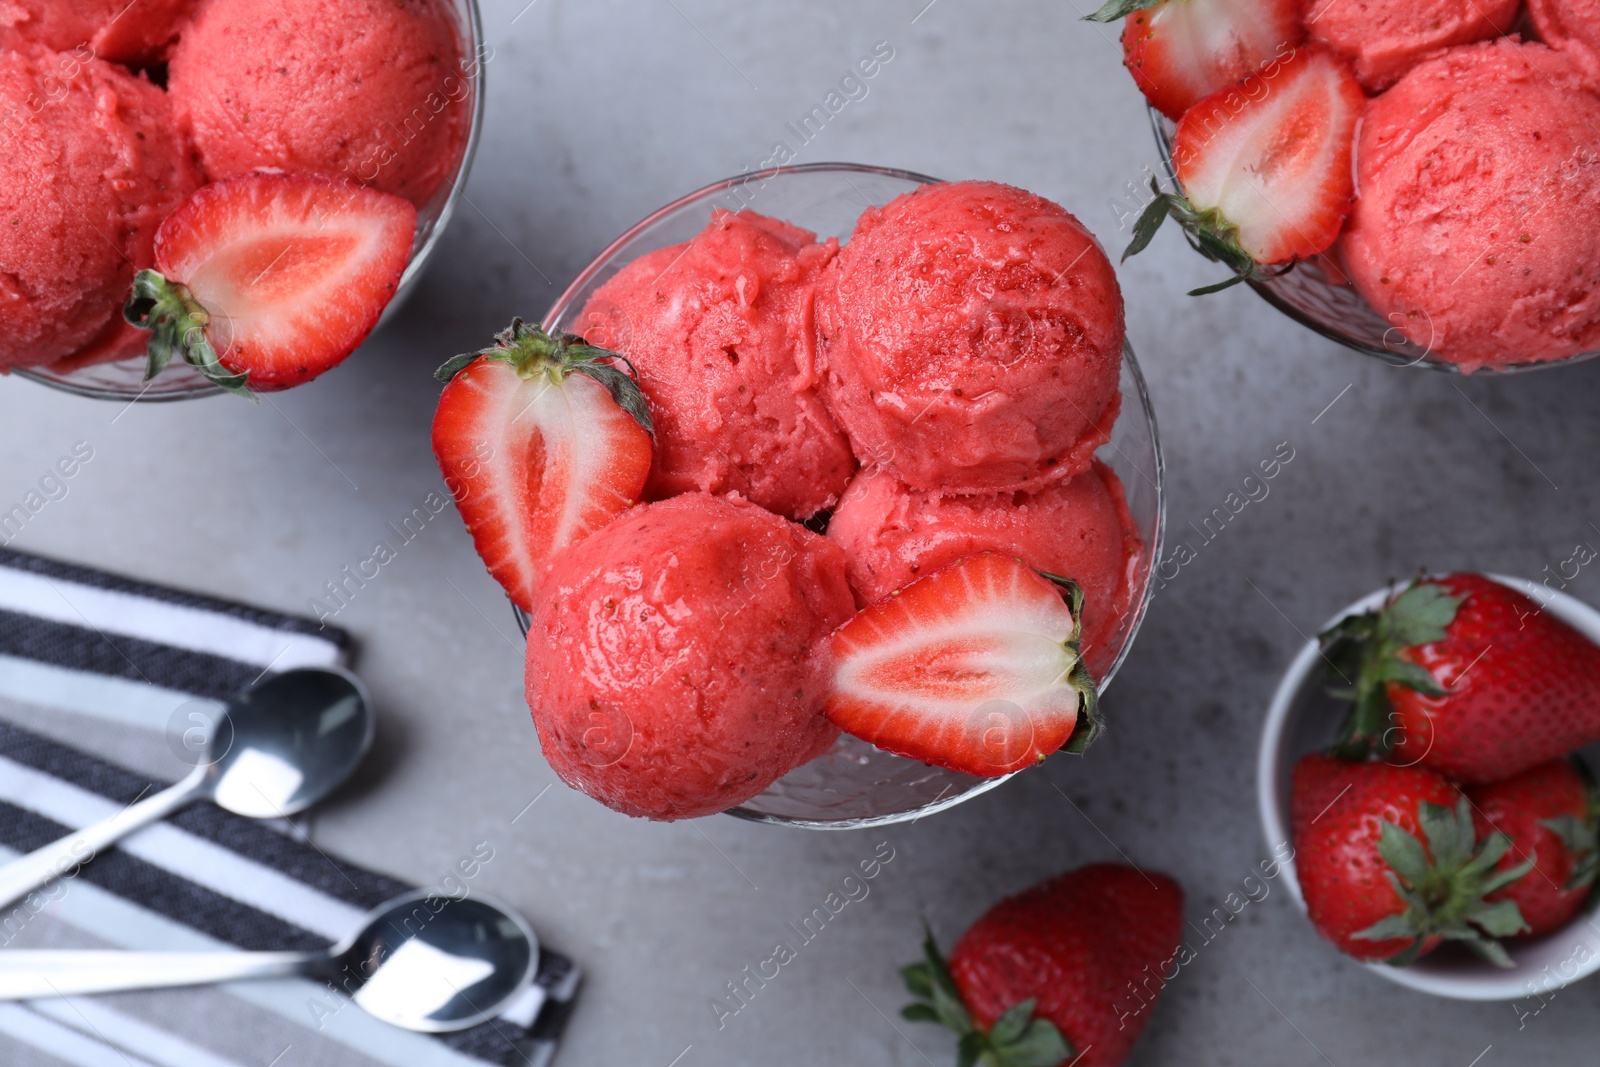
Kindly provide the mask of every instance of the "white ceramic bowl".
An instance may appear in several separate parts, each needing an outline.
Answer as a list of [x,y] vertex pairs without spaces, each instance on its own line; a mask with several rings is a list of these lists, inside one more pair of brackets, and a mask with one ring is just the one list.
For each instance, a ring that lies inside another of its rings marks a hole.
[[[846,163],[820,163],[743,175],[710,185],[663,207],[619,237],[582,272],[552,308],[542,324],[549,331],[579,332],[577,320],[590,295],[632,260],[649,251],[689,240],[704,228],[717,208],[752,210],[797,224],[824,237],[847,239],[862,211],[937,180],[903,171]],[[999,786],[1006,778],[976,778],[893,755],[846,735],[827,753],[785,776],[756,798],[728,813],[744,819],[816,829],[846,829],[902,822],[945,809]],[[1098,454],[1122,479],[1135,526],[1146,547],[1130,610],[1116,634],[1114,654],[1097,679],[1102,692],[1125,659],[1152,595],[1151,573],[1160,555],[1164,522],[1164,472],[1153,408],[1132,348],[1125,348],[1120,386],[1125,400],[1110,443]],[[530,620],[516,612],[524,633]]]
[[[1527,1001],[1531,1012],[1549,992],[1600,971],[1600,927],[1588,907],[1561,930],[1538,939],[1508,941],[1505,945],[1516,967],[1502,970],[1449,943],[1410,966],[1401,968],[1382,963],[1366,964],[1374,973],[1401,986],[1445,998],[1474,1001]],[[1298,654],[1280,684],[1269,707],[1258,754],[1257,779],[1259,813],[1269,849],[1275,852],[1290,839],[1290,775],[1297,758],[1333,743],[1344,716],[1344,706],[1324,694],[1318,646],[1311,641]],[[1531,596],[1553,615],[1600,643],[1600,612],[1570,596],[1525,579],[1490,574],[1493,579]],[[1329,620],[1322,630],[1348,616],[1380,607],[1391,593],[1387,588],[1363,598]],[[1282,868],[1290,894],[1304,912],[1294,863],[1289,861]],[[1591,762],[1600,752],[1600,744],[1583,750]]]
[[[494,54],[485,46],[479,0],[445,0],[463,42],[463,62],[473,62],[477,71],[469,98],[468,139],[456,175],[425,204],[419,205],[418,224],[412,255],[395,293],[385,311],[379,328],[396,314],[413,291],[455,211],[473,163],[481,135],[486,97],[486,66]],[[90,398],[145,403],[182,400],[223,394],[194,368],[177,360],[151,381],[144,381],[146,362],[143,356],[66,371],[47,366],[15,369],[14,375],[63,391]]]

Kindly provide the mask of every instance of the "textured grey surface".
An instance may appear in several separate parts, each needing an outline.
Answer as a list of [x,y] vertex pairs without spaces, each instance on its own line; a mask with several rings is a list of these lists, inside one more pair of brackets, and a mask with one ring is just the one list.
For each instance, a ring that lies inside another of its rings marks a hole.
[[[360,861],[424,882],[485,839],[498,850],[481,884],[524,910],[549,942],[579,959],[591,975],[562,1064],[949,1064],[952,1044],[928,1028],[899,1022],[896,966],[913,958],[923,914],[949,940],[996,898],[1080,862],[1127,857],[1180,878],[1196,924],[1269,855],[1254,814],[1253,759],[1258,723],[1277,676],[1305,634],[1355,596],[1420,566],[1485,568],[1537,577],[1600,537],[1595,468],[1600,365],[1487,381],[1391,369],[1313,337],[1243,290],[1196,301],[1181,294],[1217,274],[1168,233],[1123,270],[1132,336],[1151,382],[1169,461],[1171,533],[1196,551],[1158,596],[1131,658],[1106,700],[1112,730],[1087,760],[1059,759],[958,810],[891,831],[824,836],[717,819],[670,827],[631,822],[552,782],[522,702],[512,619],[450,512],[431,522],[338,617],[364,644],[359,664],[384,715],[381,741],[364,783],[318,818],[317,840]],[[426,442],[439,361],[482,342],[515,314],[534,317],[603,245],[646,212],[706,182],[757,164],[878,40],[896,56],[797,158],[851,160],[1016,183],[1066,203],[1114,248],[1124,243],[1112,204],[1155,158],[1138,95],[1119,66],[1113,31],[1075,21],[1089,1],[882,0],[779,3],[689,0],[488,0],[491,98],[487,137],[460,214],[420,292],[398,321],[329,378],[256,407],[228,399],[128,410],[0,380],[0,503],[9,508],[78,439],[93,443],[96,457],[14,546],[296,611],[440,485]],[[1455,1005],[1398,990],[1326,948],[1277,886],[1216,935],[1171,985],[1135,1061],[1142,1064],[1387,1063],[1441,1065],[1590,1061],[1600,983],[1578,986],[1537,1007]],[[850,904],[720,1031],[708,1005],[886,840],[896,850],[864,901]],[[1251,504],[1208,543],[1194,527],[1284,441],[1296,454],[1263,501]],[[1569,590],[1600,602],[1600,577],[1583,572]]]

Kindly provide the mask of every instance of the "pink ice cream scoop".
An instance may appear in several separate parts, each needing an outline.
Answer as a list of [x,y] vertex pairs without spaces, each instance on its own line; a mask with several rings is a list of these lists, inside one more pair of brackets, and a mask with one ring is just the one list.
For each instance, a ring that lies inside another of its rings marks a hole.
[[83,59],[92,56],[111,62],[140,66],[159,62],[165,55],[197,0],[0,0],[0,47],[13,47],[22,42],[40,44],[57,51],[79,51]]
[[912,488],[960,493],[1036,488],[1087,469],[1095,450],[1107,441],[1118,410],[1124,322],[1122,297],[1113,268],[1088,230],[1063,208],[1023,190],[984,181],[929,185],[864,213],[818,291],[818,320],[823,342],[825,396],[863,463],[888,468]]
[[1359,195],[1341,246],[1350,275],[1363,296],[1412,342],[1469,371],[1480,367],[1553,360],[1600,348],[1600,129],[1600,97],[1584,87],[1581,71],[1571,59],[1542,45],[1499,42],[1458,48],[1419,66],[1371,105],[1360,136],[1357,155]]
[[636,367],[656,425],[656,454],[645,496],[657,500],[687,492],[734,493],[792,519],[806,519],[836,502],[857,467],[849,444],[819,396],[814,308],[816,280],[838,250],[834,240],[818,245],[814,233],[753,213],[720,211],[694,240],[640,256],[593,294],[574,328],[591,343],[625,353]]
[[889,473],[864,471],[856,477],[833,517],[826,535],[844,549],[851,585],[863,606],[949,563],[987,550],[1018,557],[1037,569],[1075,580],[1085,591],[1082,652],[1095,674],[1109,668],[1120,623],[1131,609],[1135,574],[1144,549],[1128,509],[1122,484],[1110,468],[1097,462],[1085,473],[1031,495],[1012,494],[955,496],[909,490]]
[[556,557],[529,631],[526,691],[545,757],[564,781],[620,812],[664,821],[713,814],[746,801],[827,746],[838,731],[818,713],[826,694],[826,664],[812,652],[854,609],[841,550],[831,542],[754,505],[696,492],[634,508]]
[[1600,0],[1528,0],[1528,10],[1540,39],[1552,47],[1569,53],[1582,63],[1593,85],[1600,81]]
[[51,362],[104,342],[121,331],[121,311],[136,268],[152,265],[154,235],[162,220],[199,184],[199,178],[174,127],[165,92],[109,63],[30,45],[0,51],[0,370]]
[[215,181],[263,167],[336,173],[424,205],[455,176],[465,149],[475,64],[467,58],[449,10],[436,0],[202,0],[171,58],[169,86],[177,114],[190,130],[209,177]]
[[1324,41],[1352,61],[1357,78],[1369,92],[1376,93],[1388,88],[1420,61],[1448,47],[1495,38],[1508,32],[1520,13],[1520,0],[1308,0],[1305,17],[1312,38]]

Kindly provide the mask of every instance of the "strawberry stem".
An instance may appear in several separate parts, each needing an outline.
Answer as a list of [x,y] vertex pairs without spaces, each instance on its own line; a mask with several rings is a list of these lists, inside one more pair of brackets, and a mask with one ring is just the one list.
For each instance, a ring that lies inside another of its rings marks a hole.
[[[496,345],[453,357],[435,372],[436,379],[447,384],[458,374],[480,360],[502,361],[511,364],[520,376],[527,379],[543,376],[558,384],[570,373],[584,374],[605,387],[619,407],[631,415],[654,440],[655,433],[648,403],[638,384],[637,370],[625,355],[587,343],[579,336],[560,332],[550,335],[537,324],[530,325],[519,317],[514,319],[509,327],[496,335]],[[627,368],[627,374],[617,367],[618,362]]]
[[210,316],[186,286],[169,280],[155,270],[138,271],[123,316],[132,326],[152,332],[147,347],[148,361],[144,380],[149,381],[167,367],[175,357],[195,367],[205,378],[224,390],[251,399],[256,399],[246,385],[248,375],[233,373],[220,362],[207,334]]
[[1037,1000],[1030,998],[1012,1006],[986,1031],[976,1026],[930,930],[925,922],[924,960],[901,969],[902,979],[915,1001],[901,1010],[906,1020],[939,1023],[959,1035],[957,1067],[969,1067],[980,1062],[988,1067],[1056,1067],[1073,1059],[1077,1053],[1055,1025],[1048,1020],[1034,1016]]

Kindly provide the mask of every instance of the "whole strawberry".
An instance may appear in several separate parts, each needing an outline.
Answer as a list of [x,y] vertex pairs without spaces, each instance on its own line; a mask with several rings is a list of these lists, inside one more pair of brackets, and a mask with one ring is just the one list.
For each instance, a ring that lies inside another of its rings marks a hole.
[[1359,959],[1405,965],[1435,949],[1444,940],[1454,940],[1500,967],[1512,963],[1496,939],[1522,933],[1527,927],[1514,901],[1485,899],[1522,877],[1532,867],[1528,860],[1504,870],[1495,869],[1511,846],[1505,834],[1492,833],[1480,842],[1476,837],[1470,804],[1458,788],[1433,771],[1313,753],[1301,758],[1294,767],[1291,789],[1292,832],[1299,885],[1312,923],[1334,946]]
[[1171,877],[1122,865],[1097,864],[1062,874],[995,905],[959,938],[947,967],[930,933],[925,944],[925,961],[903,969],[906,986],[918,1000],[901,1013],[908,1019],[943,1023],[961,1035],[959,1065],[982,1063],[992,1067],[1111,1067],[1124,1061],[1146,1026],[1162,981],[1160,975],[1171,967],[1183,934],[1183,890]]
[[1588,772],[1568,758],[1547,762],[1503,782],[1467,788],[1466,793],[1473,805],[1475,824],[1480,837],[1496,829],[1510,838],[1511,848],[1499,863],[1506,870],[1525,860],[1533,860],[1532,872],[1491,896],[1490,900],[1507,899],[1514,901],[1529,927],[1527,934],[1535,937],[1558,929],[1566,924],[1588,899],[1600,864],[1597,842],[1596,799]]
[[1418,581],[1382,609],[1346,619],[1322,635],[1325,653],[1351,685],[1340,693],[1355,702],[1342,751],[1346,756],[1372,752],[1400,764],[1426,766],[1464,784],[1502,780],[1600,739],[1600,647],[1572,627],[1542,610],[1533,599],[1479,574],[1454,574]]

